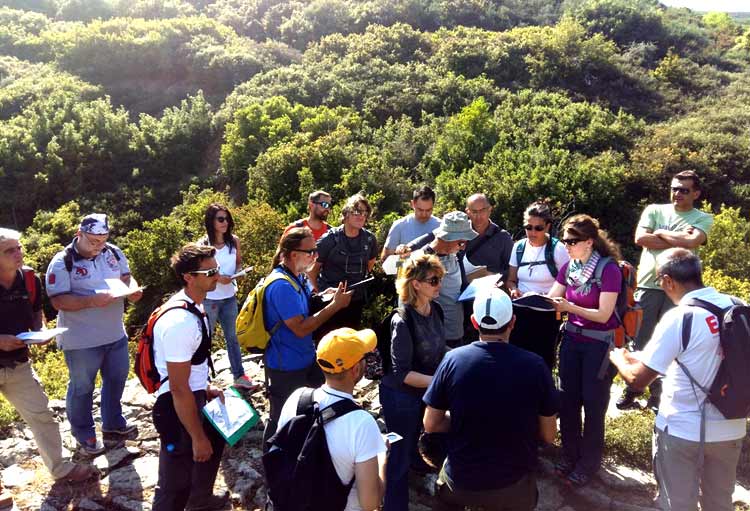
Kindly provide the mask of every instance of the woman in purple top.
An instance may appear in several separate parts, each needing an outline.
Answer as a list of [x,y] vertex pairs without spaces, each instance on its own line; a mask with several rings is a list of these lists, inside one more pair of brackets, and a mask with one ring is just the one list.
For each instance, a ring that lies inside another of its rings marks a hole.
[[[559,360],[559,372],[561,392],[560,428],[564,458],[556,467],[557,472],[572,486],[583,486],[599,469],[604,447],[604,423],[610,395],[610,386],[616,372],[609,362],[608,353],[614,341],[614,330],[617,325],[614,309],[621,286],[621,274],[616,261],[621,257],[618,248],[599,227],[598,221],[587,215],[576,215],[568,220],[563,227],[561,240],[570,255],[570,262],[563,265],[549,294],[554,300],[557,311],[568,314]],[[581,422],[581,406],[584,410],[585,420]]]

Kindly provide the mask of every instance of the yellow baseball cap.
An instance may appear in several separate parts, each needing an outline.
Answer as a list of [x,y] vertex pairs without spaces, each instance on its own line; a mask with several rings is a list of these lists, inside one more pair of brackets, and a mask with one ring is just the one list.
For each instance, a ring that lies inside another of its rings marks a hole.
[[351,328],[340,328],[330,332],[323,337],[317,348],[317,363],[325,373],[341,373],[351,368],[356,364],[368,353],[373,351],[377,344],[377,338],[375,333],[371,328],[358,331]]

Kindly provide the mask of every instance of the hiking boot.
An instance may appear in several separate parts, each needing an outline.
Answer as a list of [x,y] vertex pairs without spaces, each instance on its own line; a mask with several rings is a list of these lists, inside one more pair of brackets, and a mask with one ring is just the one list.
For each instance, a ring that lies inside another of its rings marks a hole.
[[616,407],[621,410],[636,408],[639,406],[634,400],[642,393],[638,392],[634,392],[630,390],[626,389],[616,403]]
[[658,414],[658,411],[660,403],[660,396],[651,395],[648,400],[646,406],[646,408],[652,411],[655,415]]
[[88,439],[83,442],[78,441],[78,447],[79,451],[83,456],[88,457],[95,457],[104,453],[106,449],[103,443],[95,438],[97,437],[93,437]]
[[216,511],[225,509],[229,503],[230,499],[230,493],[227,491],[220,495],[212,495],[195,503],[188,503],[184,511]]
[[98,470],[94,466],[82,464],[75,464],[73,468],[70,472],[61,478],[58,479],[64,481],[71,483],[76,483],[85,481],[99,475]]
[[134,434],[137,436],[138,428],[136,424],[130,423],[126,423],[126,425],[120,428],[116,429],[108,429],[102,428],[102,433],[105,435],[129,437]]
[[12,495],[8,491],[3,489],[4,490],[0,490],[0,510],[9,509],[13,507],[14,503]]
[[235,379],[232,386],[239,390],[254,392],[258,390],[261,386],[261,384],[253,381],[245,375],[243,375]]

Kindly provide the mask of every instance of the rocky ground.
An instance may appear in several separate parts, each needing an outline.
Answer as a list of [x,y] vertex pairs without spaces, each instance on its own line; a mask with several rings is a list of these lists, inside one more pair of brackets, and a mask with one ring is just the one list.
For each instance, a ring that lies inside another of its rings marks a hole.
[[[64,510],[115,511],[150,510],[154,488],[157,481],[159,440],[149,417],[154,398],[145,393],[136,379],[128,381],[122,402],[126,417],[139,425],[139,433],[135,439],[109,445],[106,453],[90,461],[100,470],[100,479],[81,484],[54,483],[37,454],[31,432],[20,422],[6,439],[0,440],[0,466],[3,484],[13,492],[17,510],[59,511]],[[539,477],[540,500],[537,509],[541,511],[587,511],[592,510],[633,511],[654,509],[652,502],[655,486],[652,475],[639,470],[612,464],[605,466],[591,484],[582,489],[570,490],[554,476],[552,466],[558,455],[557,448],[551,447],[544,452]],[[262,421],[236,445],[226,449],[215,488],[217,492],[226,489],[232,493],[232,509],[262,510],[265,499],[261,460]],[[435,475],[412,478],[412,511],[426,511],[432,509],[431,501]],[[356,393],[361,402],[378,418],[380,410],[376,383],[362,380]],[[224,352],[215,356],[218,383],[225,386],[232,382]],[[64,401],[52,401],[51,406],[60,419],[65,444],[73,450],[73,441],[64,418]],[[244,359],[247,375],[263,380],[257,357],[249,356]],[[267,402],[259,395],[253,395],[250,400],[263,419],[268,415]],[[748,492],[738,484],[735,497],[741,509],[750,501]],[[612,406],[611,413],[618,413]]]

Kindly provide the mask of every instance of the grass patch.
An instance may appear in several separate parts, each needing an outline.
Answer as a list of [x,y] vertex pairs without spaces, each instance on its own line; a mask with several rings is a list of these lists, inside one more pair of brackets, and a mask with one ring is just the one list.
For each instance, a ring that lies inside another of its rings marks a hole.
[[605,452],[618,462],[648,471],[651,470],[652,462],[651,446],[654,423],[654,414],[646,410],[637,411],[633,410],[614,418],[607,417],[605,425]]

